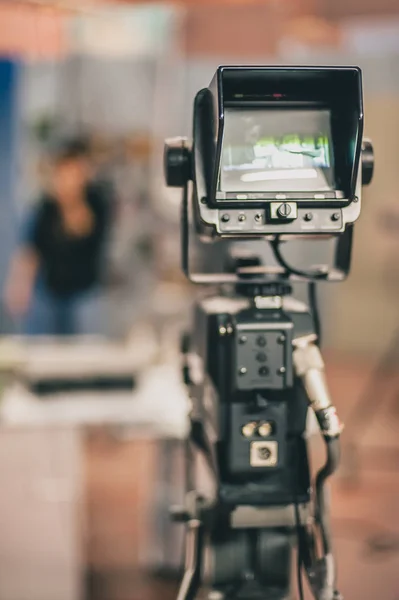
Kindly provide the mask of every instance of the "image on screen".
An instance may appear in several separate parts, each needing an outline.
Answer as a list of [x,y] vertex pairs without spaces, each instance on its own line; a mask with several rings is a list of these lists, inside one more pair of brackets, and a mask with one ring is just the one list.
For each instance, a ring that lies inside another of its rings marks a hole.
[[296,191],[321,192],[333,189],[333,173],[331,139],[330,114],[328,110],[271,110],[263,107],[254,109],[226,109],[219,188],[223,192],[292,192]]

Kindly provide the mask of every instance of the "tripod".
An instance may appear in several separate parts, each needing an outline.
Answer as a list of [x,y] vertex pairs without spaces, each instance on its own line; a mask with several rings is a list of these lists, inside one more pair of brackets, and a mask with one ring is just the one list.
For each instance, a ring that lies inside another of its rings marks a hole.
[[[289,600],[292,590],[292,556],[296,545],[298,560],[298,583],[302,597],[301,570],[305,572],[316,600],[332,600],[341,597],[335,588],[335,568],[332,554],[324,488],[326,480],[338,467],[340,425],[330,400],[324,377],[324,367],[315,332],[315,316],[308,307],[290,296],[290,286],[278,282],[261,286],[247,285],[238,287],[235,294],[214,296],[199,302],[196,307],[193,334],[185,337],[182,346],[184,380],[192,402],[190,435],[186,445],[186,502],[184,507],[172,509],[173,520],[186,523],[185,570],[177,600],[193,600],[198,597],[202,584],[206,600]],[[305,436],[307,408],[309,404],[314,410],[326,443],[327,460],[317,475],[314,488],[310,484],[309,463]],[[204,483],[195,479],[195,464],[201,460],[206,467],[208,486],[204,495],[200,491]],[[228,384],[233,372],[234,385]]]

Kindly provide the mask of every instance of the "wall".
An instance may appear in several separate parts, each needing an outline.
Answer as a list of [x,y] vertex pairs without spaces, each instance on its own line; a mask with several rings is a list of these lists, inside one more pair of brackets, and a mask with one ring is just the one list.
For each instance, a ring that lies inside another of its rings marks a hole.
[[[375,180],[371,188],[366,190],[362,216],[356,228],[352,274],[346,283],[339,285],[323,285],[321,289],[326,344],[337,350],[363,352],[373,355],[381,350],[396,321],[396,289],[392,282],[388,292],[384,287],[382,269],[390,260],[393,267],[396,257],[395,236],[388,236],[382,231],[379,216],[385,208],[396,208],[396,191],[399,186],[396,157],[399,105],[399,59],[391,35],[384,50],[383,39],[375,34],[368,47],[367,29],[357,28],[355,37],[351,37],[348,23],[345,35],[347,40],[352,40],[353,46],[344,51],[322,49],[317,53],[302,48],[300,63],[311,64],[360,64],[363,70],[366,105],[366,134],[373,138],[376,147],[377,161]],[[130,60],[74,59],[59,70],[51,63],[25,67],[25,118],[33,115],[44,107],[61,103],[70,122],[100,123],[107,131],[121,133],[137,126],[151,129],[157,134],[159,151],[154,160],[153,178],[155,195],[160,205],[168,206],[164,199],[169,196],[164,188],[161,161],[162,144],[165,137],[177,135],[191,135],[192,101],[197,90],[208,84],[218,64],[240,62],[240,57],[221,53],[211,56],[186,58],[176,51],[156,63]],[[299,58],[287,44],[274,62],[290,63]],[[274,63],[268,55],[249,58],[244,62],[255,64]],[[306,257],[313,262],[319,262],[319,249],[314,246],[306,250]],[[391,19],[391,34],[398,21]]]
[[[361,218],[356,226],[352,270],[350,277],[346,282],[332,290],[328,314],[328,339],[331,346],[345,352],[374,355],[380,354],[389,342],[399,324],[399,205],[397,191],[399,184],[397,150],[397,141],[399,129],[399,93],[392,95],[386,93],[368,97],[365,109],[367,134],[373,139],[376,158],[375,176],[372,185],[365,191]],[[390,221],[391,229],[387,226]]]
[[20,1],[16,2],[4,0],[0,3],[0,55],[21,56],[37,59],[60,57],[66,52],[67,47],[66,30],[65,26],[67,12],[51,8]]
[[344,18],[350,16],[379,16],[383,14],[388,15],[392,15],[399,14],[399,5],[397,0],[380,0],[377,2],[374,0],[334,0],[334,3],[330,0],[319,0],[317,9],[319,13],[326,17],[335,19]]

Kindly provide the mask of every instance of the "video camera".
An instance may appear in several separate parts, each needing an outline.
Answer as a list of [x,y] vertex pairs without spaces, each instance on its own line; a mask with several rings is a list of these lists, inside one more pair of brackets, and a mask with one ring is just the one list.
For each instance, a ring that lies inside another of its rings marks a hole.
[[[363,140],[362,72],[356,67],[219,67],[209,87],[200,91],[194,101],[193,143],[181,138],[167,141],[165,148],[165,170],[167,185],[183,188],[182,217],[182,267],[190,281],[202,283],[233,284],[196,303],[193,330],[183,338],[183,377],[191,400],[191,433],[187,442],[187,503],[173,515],[187,524],[186,571],[177,600],[194,600],[202,584],[208,591],[208,599],[272,600],[291,598],[291,557],[296,538],[299,573],[304,571],[316,600],[336,600],[341,597],[337,589],[325,495],[325,481],[338,467],[341,426],[326,385],[323,360],[319,348],[319,322],[314,285],[317,280],[342,280],[349,271],[353,225],[361,211],[361,187],[372,180],[374,159],[371,142]],[[262,257],[232,253],[223,273],[193,273],[190,264],[190,214],[200,242],[268,240],[278,266],[263,265]],[[280,251],[281,241],[331,238],[335,244],[333,264],[302,270],[288,264]],[[312,484],[306,438],[308,408],[313,409],[326,445],[327,460]],[[310,307],[292,297],[291,279],[308,283]],[[203,482],[195,476],[198,460],[205,462],[210,485],[202,494]],[[302,581],[299,574],[298,587],[302,597]]]

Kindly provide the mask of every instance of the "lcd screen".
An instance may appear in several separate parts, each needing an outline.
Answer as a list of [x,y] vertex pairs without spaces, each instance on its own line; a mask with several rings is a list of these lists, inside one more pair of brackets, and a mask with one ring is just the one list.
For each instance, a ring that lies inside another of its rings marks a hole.
[[333,189],[333,162],[331,138],[330,113],[326,110],[295,110],[262,108],[251,109],[226,108],[222,152],[221,168],[219,182],[219,191],[226,192],[321,192]]

